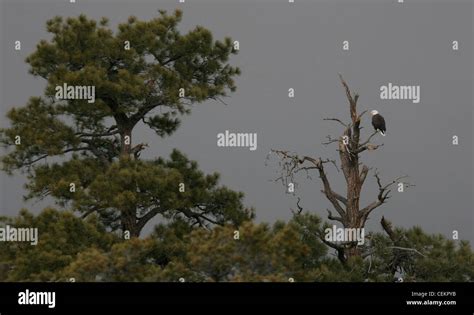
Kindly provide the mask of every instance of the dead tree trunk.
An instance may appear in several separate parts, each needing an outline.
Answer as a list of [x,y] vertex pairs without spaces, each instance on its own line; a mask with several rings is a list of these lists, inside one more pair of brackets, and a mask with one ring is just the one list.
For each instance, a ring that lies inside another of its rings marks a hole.
[[[351,93],[347,84],[340,74],[341,82],[348,100],[351,120],[348,124],[337,118],[324,118],[327,120],[336,122],[343,126],[343,132],[337,139],[328,135],[326,145],[337,142],[339,159],[339,163],[333,160],[302,156],[284,150],[271,150],[282,160],[283,174],[276,180],[282,180],[285,184],[293,180],[293,175],[302,170],[307,171],[314,170],[318,172],[323,188],[322,192],[331,204],[338,215],[334,215],[328,208],[328,220],[339,221],[345,229],[363,228],[371,212],[386,202],[390,194],[390,188],[404,177],[400,177],[387,184],[383,185],[377,171],[375,171],[374,175],[378,185],[378,192],[376,200],[364,207],[360,207],[360,199],[362,188],[369,172],[370,168],[362,163],[360,159],[362,152],[376,150],[384,144],[372,144],[371,140],[378,132],[373,133],[365,140],[361,141],[361,120],[366,111],[358,112],[357,106],[359,95]],[[351,257],[361,255],[361,249],[356,242],[328,242],[320,232],[319,237],[324,243],[337,251],[337,256],[343,264]],[[333,190],[327,175],[325,165],[328,163],[339,164],[346,182],[346,194],[339,194]]]

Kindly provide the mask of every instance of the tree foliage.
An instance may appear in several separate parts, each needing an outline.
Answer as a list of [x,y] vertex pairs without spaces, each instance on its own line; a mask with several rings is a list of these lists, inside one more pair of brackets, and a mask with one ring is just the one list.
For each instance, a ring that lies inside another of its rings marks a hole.
[[124,240],[113,233],[108,232],[97,217],[92,216],[85,220],[75,217],[72,213],[48,208],[35,217],[24,209],[18,217],[0,219],[0,225],[7,224],[26,227],[37,226],[40,230],[39,243],[35,246],[28,243],[0,242],[0,281],[71,281],[71,277],[76,281],[213,281],[277,281],[320,282],[351,281],[380,282],[393,281],[395,277],[401,277],[407,282],[440,281],[472,281],[474,276],[474,254],[469,244],[464,241],[454,242],[440,235],[427,234],[418,227],[408,229],[394,228],[397,245],[384,233],[373,233],[368,236],[374,250],[368,258],[352,257],[343,265],[335,256],[328,254],[326,246],[320,241],[317,235],[321,220],[314,215],[302,214],[287,222],[276,222],[273,226],[263,223],[246,222],[239,227],[239,239],[234,238],[236,229],[233,225],[216,226],[212,228],[192,227],[182,219],[158,225],[153,233],[147,237]]
[[0,242],[0,264],[1,268],[0,281],[67,281],[68,278],[62,278],[60,271],[71,264],[79,253],[92,249],[101,250],[106,250],[119,240],[115,234],[107,232],[105,227],[93,215],[86,220],[76,217],[73,213],[66,211],[58,211],[52,208],[46,208],[36,217],[25,209],[21,210],[17,217],[0,217],[0,226],[9,225],[18,228],[24,227],[29,228],[33,227],[38,229],[38,245],[31,245],[27,242]]
[[[183,35],[177,28],[183,16],[180,10],[170,15],[160,10],[159,16],[149,21],[140,21],[132,16],[115,31],[109,28],[107,18],[97,22],[82,15],[76,18],[55,17],[47,22],[47,29],[53,39],[40,41],[35,50],[26,60],[33,75],[44,79],[47,83],[43,97],[31,97],[26,106],[12,109],[7,114],[12,126],[0,130],[0,141],[8,148],[8,154],[2,158],[2,168],[9,173],[19,169],[28,174],[28,198],[54,197],[60,205],[68,205],[86,215],[95,213],[114,229],[128,230],[132,236],[138,236],[146,223],[159,213],[165,217],[184,216],[195,224],[232,222],[236,224],[252,216],[251,211],[241,205],[242,194],[217,186],[218,174],[205,175],[197,169],[197,165],[178,152],[172,152],[169,162],[162,159],[140,160],[140,154],[148,145],[144,143],[133,144],[135,139],[133,131],[141,124],[151,128],[160,137],[171,135],[179,126],[183,115],[190,113],[192,105],[209,100],[219,100],[237,89],[233,80],[241,71],[227,62],[234,53],[232,39],[214,40],[211,32],[200,25]],[[95,103],[82,99],[55,99],[56,87],[65,84],[72,86],[95,86]],[[185,183],[185,192],[178,197],[180,183]]]

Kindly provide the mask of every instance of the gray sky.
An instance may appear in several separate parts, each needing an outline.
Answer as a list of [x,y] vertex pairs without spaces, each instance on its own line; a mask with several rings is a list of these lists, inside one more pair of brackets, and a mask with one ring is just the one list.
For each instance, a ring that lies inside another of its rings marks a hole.
[[[167,156],[175,146],[198,162],[204,172],[221,172],[221,183],[246,194],[245,204],[256,207],[258,221],[287,220],[291,215],[289,208],[295,206],[296,199],[286,193],[282,185],[271,181],[279,170],[275,156],[266,167],[265,160],[270,148],[287,149],[314,156],[335,157],[335,147],[321,146],[327,134],[339,135],[341,126],[322,120],[326,116],[348,120],[348,104],[336,74],[342,73],[352,89],[360,94],[360,109],[377,109],[386,118],[388,133],[383,140],[385,146],[362,157],[365,164],[379,169],[383,180],[388,181],[400,175],[409,175],[414,187],[402,193],[394,192],[388,204],[376,210],[368,224],[369,230],[381,230],[378,223],[382,214],[396,225],[407,227],[419,224],[424,230],[451,236],[452,230],[458,230],[462,239],[473,240],[472,156],[473,20],[472,1],[434,1],[406,0],[403,5],[394,0],[364,1],[323,1],[297,0],[293,5],[285,1],[189,0],[183,5],[176,1],[96,1],[76,0],[77,4],[70,4],[68,0],[1,0],[0,32],[0,99],[1,103],[0,124],[6,126],[5,112],[15,106],[23,106],[29,97],[42,94],[45,82],[28,74],[28,68],[24,60],[33,50],[40,39],[49,37],[45,30],[45,22],[56,15],[75,16],[84,13],[93,18],[108,17],[113,26],[132,15],[142,19],[151,19],[159,9],[183,8],[184,14],[181,30],[185,31],[199,24],[209,28],[218,40],[229,35],[240,42],[240,53],[231,59],[232,64],[241,67],[243,74],[237,81],[238,90],[227,101],[228,107],[214,101],[196,105],[191,116],[185,117],[181,128],[169,138],[160,139],[151,131],[141,128],[135,135],[135,141],[148,142],[151,147],[141,157]],[[22,198],[24,178],[18,174],[12,177],[0,174],[1,193],[0,214],[15,215],[22,206],[38,212],[46,203],[24,202]],[[297,192],[305,209],[325,216],[329,204],[320,193],[321,185],[316,175],[312,181],[302,176]],[[226,129],[237,132],[258,132],[258,149],[252,152],[246,148],[218,148],[216,135]],[[421,101],[417,104],[405,100],[393,101],[379,100],[379,87],[390,82],[401,85],[421,85]],[[363,192],[362,205],[376,199],[377,187],[371,176]],[[344,180],[341,174],[332,169],[329,175],[336,191],[344,192]],[[22,40],[22,50],[18,52],[13,49],[14,40]],[[371,133],[370,121],[366,115],[364,135]],[[460,51],[452,51],[452,40],[459,40]],[[459,135],[460,145],[452,146],[451,140],[453,135]],[[350,42],[350,51],[341,50],[344,39]],[[288,88],[294,88],[296,96],[292,99],[287,98]]]

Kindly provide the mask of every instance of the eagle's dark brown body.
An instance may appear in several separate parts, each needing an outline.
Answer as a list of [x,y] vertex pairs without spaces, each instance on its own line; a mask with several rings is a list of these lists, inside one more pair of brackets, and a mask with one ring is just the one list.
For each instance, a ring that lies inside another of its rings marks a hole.
[[376,114],[372,116],[372,124],[374,128],[374,129],[382,133],[382,135],[385,135],[386,129],[386,124],[384,119],[380,114]]

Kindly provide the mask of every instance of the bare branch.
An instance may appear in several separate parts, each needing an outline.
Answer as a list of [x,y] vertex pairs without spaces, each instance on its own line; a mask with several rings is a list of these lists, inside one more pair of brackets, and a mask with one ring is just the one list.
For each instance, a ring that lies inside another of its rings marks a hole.
[[319,173],[320,178],[323,183],[324,188],[323,192],[328,200],[330,201],[334,208],[343,219],[345,216],[345,211],[340,204],[339,201],[340,198],[336,197],[338,194],[333,191],[331,187],[328,179],[325,172],[323,163],[321,162],[317,168]]
[[[333,191],[332,192],[337,200],[341,202],[346,206],[347,206],[347,198],[346,198],[339,194]],[[322,193],[324,193],[324,190],[321,190]]]
[[300,203],[301,199],[300,197],[296,198],[298,199],[296,204],[298,209],[297,211],[296,211],[292,209],[289,210],[291,210],[293,214],[298,215],[302,213],[303,212],[303,208],[301,207],[299,203]]
[[333,165],[339,173],[340,171],[335,160],[329,159],[325,162],[328,162],[332,164],[333,164]]
[[324,145],[328,145],[334,143],[338,143],[340,140],[340,138],[336,138],[338,139],[333,138],[329,135],[326,136],[326,137],[328,140],[327,141],[322,143]]
[[[363,111],[358,115],[358,119],[360,120],[364,114],[365,115],[368,111],[369,110],[365,110]],[[358,95],[355,96],[357,97],[356,101],[356,103],[358,99]]]
[[334,121],[338,122],[342,125],[347,128],[348,126],[347,124],[343,122],[339,119],[335,118],[325,118],[322,120],[329,121]]
[[379,131],[374,131],[368,138],[365,142],[361,143],[360,146],[363,146],[369,144],[371,140],[378,132]]
[[365,222],[368,216],[372,211],[380,206],[384,203],[390,198],[390,194],[391,190],[389,188],[400,181],[401,179],[409,177],[407,176],[401,176],[396,178],[392,181],[385,185],[382,185],[380,177],[377,169],[374,173],[374,177],[376,178],[377,184],[379,188],[379,192],[377,198],[377,200],[373,202],[364,208],[360,211],[359,216]]
[[[339,74],[339,77],[342,84],[345,89],[346,94],[347,98],[350,102],[351,104],[354,103],[354,99],[353,99],[349,88],[347,84],[343,78],[341,74]],[[356,94],[357,98],[359,97]]]
[[[334,161],[328,159],[324,160],[320,158],[316,159],[308,156],[299,156],[290,152],[281,150],[276,150],[272,149],[271,151],[277,154],[283,161],[283,174],[275,180],[280,180],[286,185],[288,177],[292,180],[294,174],[301,170],[317,169],[320,177],[323,184],[324,190],[322,191],[342,218],[345,216],[345,211],[339,202],[341,202],[345,205],[347,204],[347,200],[343,197],[332,190],[330,183],[325,172],[324,165],[326,163],[332,163],[337,167]],[[304,162],[309,162],[311,166],[303,166]]]
[[356,151],[357,154],[359,154],[367,150],[371,151],[375,150],[384,145],[383,143],[378,145],[372,144],[370,142],[373,137],[379,132],[376,131],[374,132],[373,132],[365,142],[361,143]]
[[359,154],[367,150],[369,151],[373,151],[384,145],[384,144],[375,145],[370,143],[368,144],[363,146],[359,146],[359,149],[355,152],[358,154]]
[[328,213],[328,219],[341,222],[342,223],[343,223],[343,219],[341,217],[333,216],[332,212],[328,209],[326,209]]
[[359,116],[357,115],[357,111],[356,109],[359,96],[360,95],[356,94],[353,97],[349,88],[347,84],[343,78],[341,74],[339,74],[339,77],[342,84],[345,90],[346,94],[348,100],[350,105],[350,109],[352,124],[354,125],[354,129],[358,129],[360,122]]
[[215,96],[210,98],[217,101],[218,101],[224,105],[228,106],[229,105],[225,102],[224,101],[221,97]]

